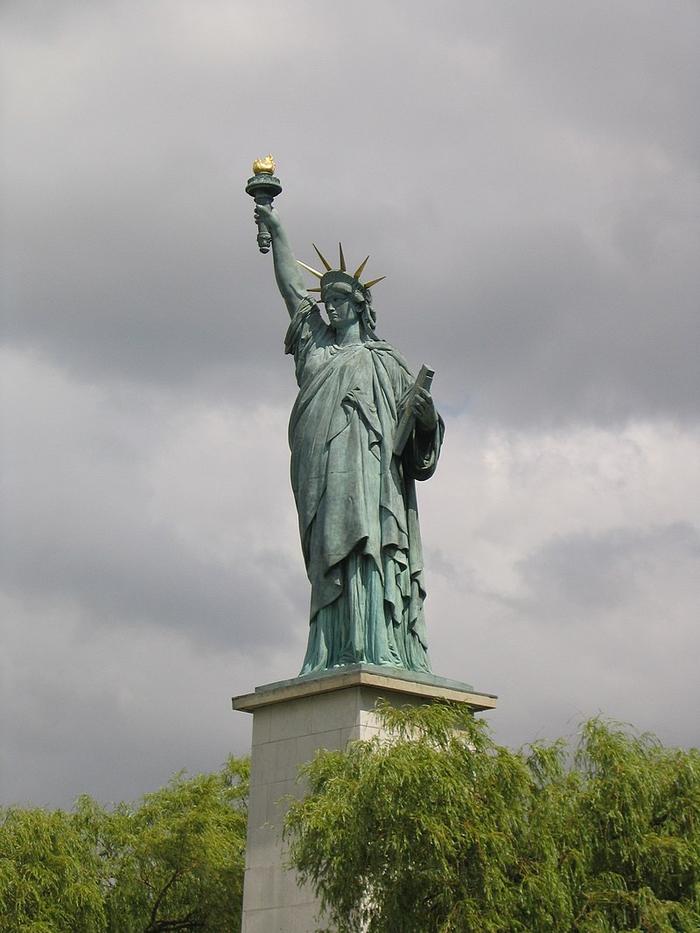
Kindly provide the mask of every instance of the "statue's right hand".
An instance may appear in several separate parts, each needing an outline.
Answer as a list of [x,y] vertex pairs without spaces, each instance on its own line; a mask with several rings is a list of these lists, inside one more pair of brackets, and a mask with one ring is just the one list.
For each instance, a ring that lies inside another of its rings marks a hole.
[[255,204],[254,214],[256,222],[263,222],[271,233],[275,233],[279,228],[280,224],[277,212],[271,206],[262,204]]

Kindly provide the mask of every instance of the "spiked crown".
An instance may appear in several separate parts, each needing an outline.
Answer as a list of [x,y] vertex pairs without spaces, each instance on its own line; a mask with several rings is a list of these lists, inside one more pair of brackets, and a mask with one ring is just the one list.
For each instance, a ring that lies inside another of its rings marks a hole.
[[382,276],[363,283],[359,280],[369,259],[368,255],[353,273],[348,273],[342,246],[339,242],[339,269],[334,269],[315,244],[312,244],[326,271],[320,272],[298,259],[297,262],[320,281],[320,287],[310,288],[309,291],[321,293],[321,297],[330,286],[340,284],[349,286],[355,296],[364,302],[366,298],[366,291],[386,277]]

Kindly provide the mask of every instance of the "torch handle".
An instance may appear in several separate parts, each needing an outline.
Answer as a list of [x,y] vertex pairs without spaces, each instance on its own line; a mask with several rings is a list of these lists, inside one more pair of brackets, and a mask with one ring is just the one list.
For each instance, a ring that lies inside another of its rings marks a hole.
[[[260,171],[249,179],[245,189],[247,194],[254,198],[256,205],[272,206],[273,198],[281,193],[282,187],[278,178],[267,172]],[[270,251],[272,239],[269,229],[263,221],[257,221],[258,232],[257,241],[260,252],[264,254]],[[254,163],[254,171],[256,166]]]
[[[269,252],[271,245],[271,236],[266,224],[262,221],[257,221],[258,232],[257,237],[257,241],[260,252],[264,254]],[[260,192],[255,195],[254,199],[256,204],[266,205],[267,206],[272,204],[273,198]]]

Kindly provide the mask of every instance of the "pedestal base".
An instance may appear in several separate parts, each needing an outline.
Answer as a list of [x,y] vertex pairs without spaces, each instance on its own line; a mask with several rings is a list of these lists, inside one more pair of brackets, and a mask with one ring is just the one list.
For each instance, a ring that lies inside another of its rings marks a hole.
[[417,704],[442,700],[465,703],[475,712],[496,707],[496,696],[475,692],[470,685],[432,676],[367,665],[356,665],[259,687],[255,693],[234,697],[233,708],[253,714],[252,762],[243,910],[243,933],[312,933],[323,925],[319,915],[319,903],[312,890],[299,884],[294,871],[285,867],[286,857],[281,831],[288,796],[301,797],[305,789],[296,780],[300,766],[311,760],[318,749],[343,749],[349,741],[370,738],[381,731],[374,709],[378,699],[383,698],[396,705]]

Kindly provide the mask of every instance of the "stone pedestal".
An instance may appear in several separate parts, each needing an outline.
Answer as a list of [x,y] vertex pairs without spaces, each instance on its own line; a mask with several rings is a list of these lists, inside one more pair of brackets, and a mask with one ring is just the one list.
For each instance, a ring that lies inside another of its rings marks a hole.
[[470,685],[432,676],[367,665],[357,665],[258,687],[254,693],[233,698],[233,708],[253,714],[252,763],[243,912],[243,933],[313,933],[323,924],[318,918],[319,904],[312,891],[298,884],[295,873],[285,867],[286,855],[280,834],[288,795],[301,796],[304,788],[296,780],[299,767],[313,758],[316,749],[342,749],[349,741],[369,738],[381,731],[374,710],[377,699],[383,698],[396,705],[419,704],[441,699],[465,703],[474,711],[495,708],[496,696],[475,692]]

